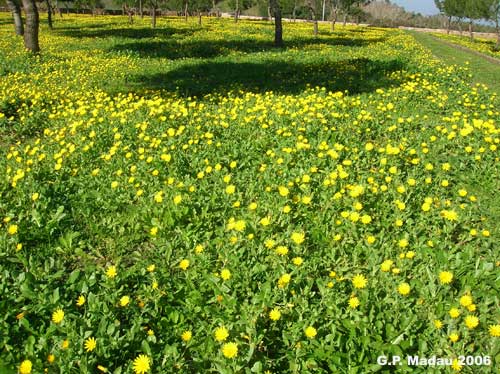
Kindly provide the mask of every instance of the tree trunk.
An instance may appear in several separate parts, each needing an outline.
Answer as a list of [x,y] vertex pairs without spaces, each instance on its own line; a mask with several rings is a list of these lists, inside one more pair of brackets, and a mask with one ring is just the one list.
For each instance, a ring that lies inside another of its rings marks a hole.
[[185,20],[187,23],[188,19],[188,1],[185,2],[184,13]]
[[277,48],[283,46],[282,31],[282,19],[280,6],[277,0],[270,0],[270,7],[268,8],[272,9],[272,11],[275,21],[275,33],[274,44]]
[[325,21],[325,17],[326,5],[326,0],[323,0],[322,7],[322,21]]
[[24,32],[23,21],[22,19],[20,6],[17,0],[7,0],[7,4],[9,8],[10,9],[14,20],[15,30],[16,35],[18,35],[22,36]]
[[156,6],[154,6],[151,8],[152,20],[152,28],[156,28]]
[[239,11],[239,0],[236,0],[235,12],[234,16],[234,20],[237,24],[238,21]]
[[345,12],[343,20],[343,25],[345,28],[347,21],[347,15]]
[[313,33],[315,37],[318,35],[318,22],[316,13],[315,8],[314,8],[312,3],[308,1],[307,6],[309,7],[311,19],[313,20]]
[[50,0],[45,0],[47,8],[48,22],[49,29],[53,29],[52,16],[52,10],[50,2]]
[[449,16],[448,18],[447,29],[447,33],[449,36],[450,32],[451,24],[451,18],[453,17]]
[[26,26],[24,32],[24,40],[25,48],[29,51],[33,53],[37,53],[40,51],[38,34],[39,32],[39,15],[38,10],[36,6],[35,0],[22,0],[22,2],[26,18]]
[[337,20],[337,8],[332,5],[331,14],[332,19],[331,28],[332,33],[335,29],[335,25]]
[[271,7],[272,6],[268,6],[268,16],[269,20],[273,21],[272,20]]
[[133,13],[132,9],[127,6],[127,8],[128,20],[129,24],[133,24]]
[[202,24],[202,16],[201,11],[198,10],[198,25],[201,26]]
[[497,50],[500,49],[500,32],[499,17],[497,16],[495,21],[496,25],[497,38],[496,47]]
[[472,19],[469,23],[469,28],[470,40],[473,41],[473,26]]
[[142,20],[144,16],[143,11],[143,5],[142,0],[139,0],[139,13]]

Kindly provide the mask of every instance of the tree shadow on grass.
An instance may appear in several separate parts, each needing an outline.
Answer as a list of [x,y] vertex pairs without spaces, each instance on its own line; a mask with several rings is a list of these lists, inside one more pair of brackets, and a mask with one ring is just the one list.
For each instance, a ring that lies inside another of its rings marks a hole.
[[204,62],[182,66],[169,72],[151,75],[138,75],[131,77],[128,83],[131,90],[163,89],[187,96],[196,96],[200,97],[212,93],[226,93],[231,90],[240,90],[255,92],[273,91],[284,94],[295,94],[304,90],[309,86],[317,86],[324,87],[330,91],[347,91],[351,94],[369,92],[398,83],[397,78],[391,78],[387,75],[392,72],[402,70],[406,65],[400,60],[381,61],[364,58],[353,59],[312,64],[284,61],[264,61],[259,63],[243,62]]
[[[176,59],[187,58],[212,58],[218,56],[224,56],[234,52],[253,53],[274,50],[272,51],[281,50],[274,47],[272,40],[267,41],[254,39],[214,40],[189,40],[167,39],[160,41],[135,41],[113,46],[110,50],[112,52],[129,52],[139,57]],[[295,49],[312,48],[326,45],[329,46],[337,46],[360,47],[373,43],[385,41],[385,38],[365,39],[340,36],[331,36],[333,37],[311,38],[297,38],[286,42],[284,49]]]
[[119,38],[136,39],[159,38],[166,38],[176,34],[186,36],[192,35],[199,30],[194,29],[165,27],[153,29],[151,28],[134,28],[133,26],[121,28],[102,28],[102,24],[100,28],[87,27],[79,29],[70,27],[66,28],[57,29],[56,32],[65,36],[76,38]]

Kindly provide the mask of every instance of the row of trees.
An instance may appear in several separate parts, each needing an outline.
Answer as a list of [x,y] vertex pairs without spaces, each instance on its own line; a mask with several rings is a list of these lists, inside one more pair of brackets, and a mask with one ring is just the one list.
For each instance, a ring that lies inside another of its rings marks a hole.
[[461,20],[468,19],[469,30],[471,41],[473,38],[473,20],[489,20],[495,23],[497,35],[497,48],[500,47],[500,29],[499,25],[500,21],[500,0],[435,0],[436,5],[441,12],[448,17],[448,21],[447,32],[449,33],[451,23],[454,17],[458,22],[460,26]]
[[[234,10],[234,18],[237,23],[241,11],[256,5],[267,5],[268,15],[274,19],[275,30],[274,45],[283,46],[282,27],[282,14],[283,6],[291,11],[291,15],[295,19],[300,9],[302,17],[307,16],[313,23],[314,36],[318,34],[318,21],[327,17],[331,20],[331,27],[333,32],[339,14],[343,14],[345,23],[348,15],[354,16],[362,14],[362,7],[368,4],[372,0],[230,0],[229,4]],[[40,50],[38,38],[39,22],[39,15],[36,0],[6,0],[13,16],[16,34],[24,36],[25,47],[30,51],[36,53]],[[133,22],[132,15],[138,13],[143,16],[143,7],[147,8],[151,16],[152,28],[156,27],[157,11],[164,6],[166,0],[114,0],[129,16],[129,21]],[[181,9],[187,19],[189,9],[197,13],[201,24],[201,13],[209,11],[213,12],[217,9],[215,0],[170,0],[170,6]],[[57,10],[62,18],[58,2],[64,0],[57,0],[54,6],[50,0],[42,0],[45,4],[48,14],[49,27],[52,28],[52,15]],[[98,0],[73,0],[73,6],[84,7],[94,9],[99,4]],[[26,20],[24,24],[21,13],[21,6],[24,10]]]

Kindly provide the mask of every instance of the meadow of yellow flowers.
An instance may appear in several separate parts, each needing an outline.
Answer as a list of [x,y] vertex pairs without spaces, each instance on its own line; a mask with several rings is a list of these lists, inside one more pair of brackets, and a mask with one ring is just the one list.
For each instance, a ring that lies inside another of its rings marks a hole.
[[400,365],[398,373],[493,373],[500,363],[499,190],[499,98],[482,85],[470,86],[470,72],[464,67],[444,65],[406,34],[398,30],[346,27],[331,33],[325,24],[315,39],[309,24],[285,24],[285,49],[272,49],[272,23],[207,19],[202,26],[174,18],[161,18],[157,30],[150,30],[145,19],[128,26],[125,17],[64,16],[53,31],[41,30],[42,55],[28,56],[12,32],[8,15],[1,15],[0,34],[0,373],[369,373],[386,370],[378,356],[448,357],[453,363],[443,367]]

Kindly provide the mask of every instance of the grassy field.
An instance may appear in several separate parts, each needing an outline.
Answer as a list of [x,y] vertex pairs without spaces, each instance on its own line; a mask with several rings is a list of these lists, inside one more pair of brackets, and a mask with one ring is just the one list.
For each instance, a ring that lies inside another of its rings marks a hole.
[[[431,50],[433,54],[444,62],[450,65],[468,66],[471,71],[471,78],[474,83],[488,84],[488,88],[498,95],[500,95],[500,59],[497,63],[482,57],[475,52],[457,48],[452,45],[441,42],[440,38],[425,33],[420,33],[416,32],[411,34],[415,39]],[[460,45],[453,39],[441,39],[447,42],[451,42]],[[463,43],[462,47],[470,48],[472,47]],[[479,49],[474,51],[481,52]]]
[[496,58],[500,60],[500,50],[496,46],[496,39],[490,39],[478,37],[474,37],[472,41],[471,41],[469,36],[464,34],[463,36],[455,35],[450,35],[439,33],[431,34],[438,38],[458,45],[463,46],[482,53]]
[[[202,27],[173,18],[160,18],[158,30],[149,29],[147,20],[128,25],[125,17],[64,16],[53,31],[41,30],[42,55],[28,56],[4,14],[0,19],[0,304],[0,373],[14,373],[368,373],[396,371],[376,358],[402,356],[399,373],[494,373],[500,362],[499,240],[499,110],[497,95],[484,85],[471,82],[477,71],[443,63],[410,35],[398,30],[346,27],[330,33],[327,25],[320,25],[320,36],[313,38],[311,24],[285,24],[285,49],[272,48],[272,23],[206,19]],[[405,359],[410,356],[449,358],[445,366],[416,366]]]

